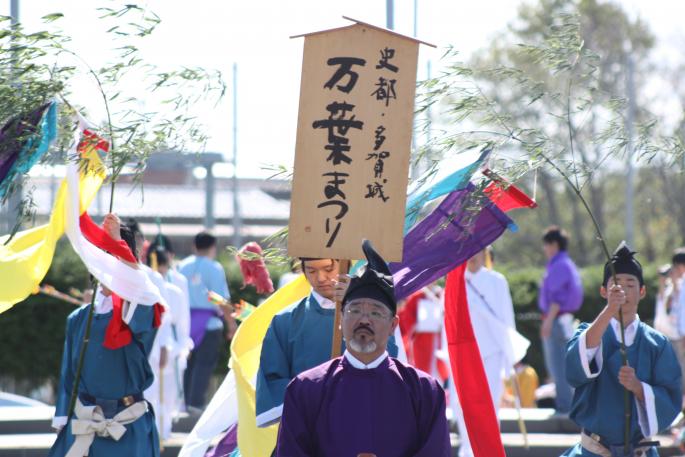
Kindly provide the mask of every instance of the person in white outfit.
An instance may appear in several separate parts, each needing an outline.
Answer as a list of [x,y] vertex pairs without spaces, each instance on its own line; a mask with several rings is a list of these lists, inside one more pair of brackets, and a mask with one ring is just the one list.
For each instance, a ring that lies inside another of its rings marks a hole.
[[163,248],[158,247],[154,250],[149,250],[147,263],[155,265],[158,275],[164,280],[158,287],[163,288],[169,307],[168,319],[163,321],[159,336],[155,341],[151,356],[151,362],[155,371],[155,382],[145,393],[146,397],[156,409],[161,438],[166,439],[170,438],[173,421],[183,408],[183,377],[187,362],[188,356],[193,347],[193,343],[190,337],[190,312],[188,298],[179,287],[167,280],[170,269],[169,257]]

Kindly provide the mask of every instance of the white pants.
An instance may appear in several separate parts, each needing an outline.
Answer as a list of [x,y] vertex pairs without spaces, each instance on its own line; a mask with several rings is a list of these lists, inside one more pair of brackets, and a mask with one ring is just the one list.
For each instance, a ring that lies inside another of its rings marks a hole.
[[[183,371],[179,370],[178,376],[173,361],[171,359],[161,374],[159,368],[153,370],[155,376],[153,382],[149,388],[145,390],[144,395],[145,399],[153,406],[156,422],[161,439],[165,440],[169,438],[171,434],[173,420],[178,414],[182,407],[183,396],[180,391],[179,380],[182,384],[183,375]],[[159,376],[163,377],[162,381],[163,389],[162,395],[160,395],[160,387]],[[163,403],[159,402],[163,399]]]
[[[504,368],[505,358],[503,352],[497,352],[487,357],[483,360],[483,364],[495,410],[497,416],[499,408],[504,387]],[[450,385],[450,401],[454,416],[457,422],[460,440],[459,457],[473,457],[473,452],[470,443],[464,417],[453,382]]]

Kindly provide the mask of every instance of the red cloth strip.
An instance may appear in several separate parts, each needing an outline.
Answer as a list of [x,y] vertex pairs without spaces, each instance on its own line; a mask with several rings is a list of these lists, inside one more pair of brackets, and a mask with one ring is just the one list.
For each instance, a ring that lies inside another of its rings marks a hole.
[[99,248],[119,258],[132,263],[138,263],[138,261],[124,240],[115,240],[100,227],[94,223],[88,214],[85,212],[79,217],[79,223],[81,231],[87,240]]
[[486,188],[484,192],[489,198],[501,211],[506,212],[510,210],[524,207],[531,208],[537,207],[537,203],[534,201],[514,185],[510,185],[504,189],[502,183],[497,183],[493,181]]
[[[106,329],[103,346],[108,349],[115,350],[130,344],[132,340],[132,333],[130,329],[123,319],[123,299],[116,294],[112,293],[111,297],[112,301],[113,309],[112,317]],[[164,308],[159,304],[155,304],[154,309],[153,328],[158,328],[161,324]]]
[[457,393],[461,404],[470,441],[475,457],[505,457],[498,423],[479,349],[470,320],[464,274],[467,263],[463,263],[447,275],[445,290],[445,326],[451,367]]

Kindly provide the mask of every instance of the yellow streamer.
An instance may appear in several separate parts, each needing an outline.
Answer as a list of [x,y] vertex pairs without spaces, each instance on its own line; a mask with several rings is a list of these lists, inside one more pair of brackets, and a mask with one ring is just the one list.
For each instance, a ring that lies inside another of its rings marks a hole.
[[[35,291],[45,276],[52,262],[57,241],[64,234],[65,214],[66,181],[63,180],[54,203],[53,210],[48,224],[18,232],[9,243],[4,245],[9,235],[0,237],[0,313],[7,311],[15,304],[25,299]],[[82,170],[80,174],[80,203],[82,211],[87,209],[95,196],[106,176],[104,167],[94,146],[86,143],[81,152],[83,161],[88,164],[89,171]]]
[[269,325],[274,316],[283,309],[307,296],[311,289],[303,274],[297,279],[278,290],[256,309],[241,325],[238,329],[231,345],[231,354],[230,367],[235,373],[239,415],[238,436],[238,445],[241,455],[247,457],[269,457],[276,444],[278,429],[277,424],[266,428],[257,428],[256,423],[256,409],[255,386],[251,383],[255,378],[259,365],[262,343]]

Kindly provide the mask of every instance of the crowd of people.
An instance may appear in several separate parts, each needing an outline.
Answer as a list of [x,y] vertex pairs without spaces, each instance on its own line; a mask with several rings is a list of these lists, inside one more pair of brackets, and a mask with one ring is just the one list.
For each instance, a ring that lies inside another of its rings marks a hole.
[[[301,258],[288,280],[302,272],[312,289],[308,296],[274,316],[264,337],[256,381],[256,422],[259,427],[281,424],[274,456],[392,455],[451,456],[447,419],[448,415],[458,424],[461,457],[474,455],[450,367],[444,323],[444,293],[440,280],[400,301],[395,298],[392,277],[383,259],[365,241],[366,267],[354,276],[342,274],[338,259]],[[158,293],[146,303],[131,304],[101,285],[95,293],[94,317],[84,370],[78,380],[73,378],[89,305],[79,308],[68,319],[56,416],[53,424],[60,432],[50,456],[113,455],[158,455],[160,442],[169,437],[173,420],[183,411],[198,417],[208,401],[207,391],[222,348],[237,329],[225,271],[216,260],[217,239],[205,231],[194,238],[194,254],[175,264],[173,243],[161,233],[148,242],[134,220],[123,225],[114,214],[106,216],[103,230],[113,239],[125,243],[137,262],[119,260],[147,277]],[[543,233],[542,248],[548,260],[539,291],[540,333],[547,372],[555,388],[555,416],[569,417],[582,427],[581,442],[566,452],[564,456],[632,455],[625,450],[658,456],[651,437],[669,427],[682,407],[682,368],[685,355],[685,288],[681,285],[685,272],[685,250],[676,251],[671,265],[661,268],[654,330],[639,319],[636,306],[646,293],[641,266],[631,249],[622,243],[606,265],[600,294],[607,304],[593,322],[574,327],[573,315],[584,302],[579,270],[568,255],[569,236],[557,226]],[[488,246],[468,260],[464,276],[469,312],[495,412],[503,404],[534,407],[537,375],[523,358],[529,343],[516,329],[512,298],[506,278],[494,269],[493,251]],[[336,301],[341,304],[342,357],[330,359]],[[624,427],[624,389],[632,393],[627,442]],[[78,391],[75,413],[70,418],[69,401],[72,391]],[[100,433],[97,424],[115,422],[120,428]],[[219,304],[209,296],[221,296]]]

